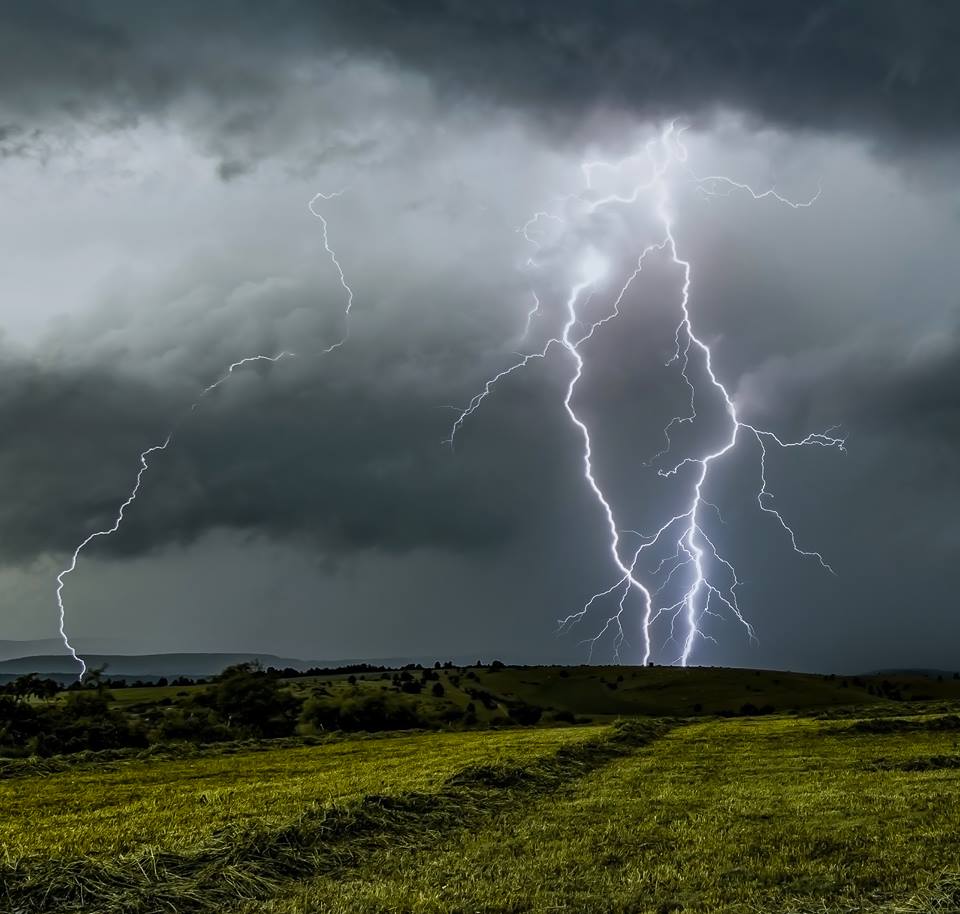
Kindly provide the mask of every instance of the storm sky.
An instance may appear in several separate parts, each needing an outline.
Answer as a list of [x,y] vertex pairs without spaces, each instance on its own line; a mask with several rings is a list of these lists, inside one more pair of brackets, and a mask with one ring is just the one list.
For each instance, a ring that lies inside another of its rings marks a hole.
[[[633,155],[672,118],[683,124],[691,167],[802,200],[821,194],[807,210],[676,186],[675,235],[692,267],[689,308],[744,419],[792,439],[839,424],[848,449],[774,452],[767,463],[770,486],[803,547],[821,551],[837,575],[792,552],[783,531],[757,507],[758,452],[747,444],[716,470],[708,495],[725,519],[711,529],[741,574],[740,604],[757,631],[754,644],[736,622],[713,620],[693,662],[813,670],[959,665],[960,619],[952,574],[960,547],[960,257],[960,8],[946,2],[580,1],[565,0],[135,3],[66,1],[6,3],[0,13],[0,365],[0,640],[56,635],[55,576],[87,533],[109,525],[137,475],[139,453],[178,426],[171,448],[157,456],[119,534],[91,545],[66,585],[67,627],[81,645],[133,652],[255,650],[307,658],[474,655],[523,661],[584,660],[604,608],[558,638],[555,623],[615,581],[603,515],[582,477],[582,443],[562,408],[572,363],[561,350],[504,380],[458,433],[454,450],[442,444],[458,411],[495,374],[553,334],[584,236],[563,240],[537,268],[519,227],[537,210],[564,214],[564,195],[583,190],[582,161]],[[653,259],[624,301],[622,315],[591,339],[576,404],[593,429],[596,470],[626,529],[655,529],[676,493],[649,462],[687,393],[669,357],[682,277],[667,258]],[[624,219],[604,226],[611,279],[595,291],[601,310],[636,264],[645,226]],[[318,192],[344,191],[319,208],[355,297],[346,345],[321,354],[345,334],[344,292],[308,203]],[[246,367],[190,411],[197,394],[237,358],[294,350],[296,359]],[[526,340],[522,337],[533,288],[545,303]],[[666,629],[653,642],[657,662],[676,659]],[[639,660],[638,628],[631,623],[623,660]],[[712,433],[707,424],[676,445],[696,450]],[[592,659],[610,660],[611,642],[601,640]]]

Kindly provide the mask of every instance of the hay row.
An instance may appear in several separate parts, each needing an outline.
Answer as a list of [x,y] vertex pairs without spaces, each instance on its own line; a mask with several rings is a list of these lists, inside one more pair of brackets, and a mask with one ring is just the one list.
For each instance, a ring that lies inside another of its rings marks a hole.
[[200,848],[180,854],[146,849],[103,862],[84,858],[69,860],[24,859],[0,866],[0,903],[16,914],[121,914],[149,914],[221,911],[227,906],[267,898],[280,892],[289,882],[352,867],[377,849],[400,842],[424,846],[515,803],[559,787],[658,737],[669,724],[632,722],[616,726],[609,735],[558,749],[554,755],[522,766],[500,764],[468,767],[448,778],[437,792],[412,792],[396,795],[371,795],[352,802],[307,809],[298,820],[274,830],[232,827],[219,832]]

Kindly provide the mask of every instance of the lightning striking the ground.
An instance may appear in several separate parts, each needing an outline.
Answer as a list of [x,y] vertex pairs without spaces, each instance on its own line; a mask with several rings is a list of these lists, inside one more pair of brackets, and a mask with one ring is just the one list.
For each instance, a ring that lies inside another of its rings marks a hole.
[[[127,510],[137,498],[145,475],[151,465],[148,458],[168,448],[183,421],[200,406],[203,400],[232,377],[237,370],[256,363],[268,362],[275,364],[283,360],[295,358],[297,354],[285,349],[274,355],[258,354],[247,356],[230,363],[217,379],[202,389],[193,403],[183,411],[161,443],[149,446],[139,454],[140,466],[129,494],[121,504],[111,525],[91,533],[76,547],[67,566],[57,574],[56,599],[58,610],[58,629],[63,644],[80,669],[78,678],[82,680],[87,671],[86,663],[74,647],[66,630],[66,611],[63,595],[66,578],[76,570],[81,553],[96,539],[114,535],[119,531]],[[322,243],[326,253],[337,272],[340,284],[346,293],[345,318],[343,333],[335,342],[320,351],[321,355],[329,354],[345,344],[349,334],[349,319],[355,297],[335,251],[330,244],[327,218],[315,207],[318,200],[328,201],[341,196],[345,191],[341,190],[330,193],[317,193],[308,203],[309,212],[321,221],[322,229]]]
[[[692,264],[679,251],[672,208],[670,172],[679,171],[684,181],[709,198],[744,192],[757,201],[771,200],[797,210],[811,207],[821,192],[804,201],[792,201],[773,189],[757,192],[748,185],[723,175],[697,176],[687,164],[688,154],[682,139],[683,129],[672,122],[640,152],[616,162],[596,161],[582,163],[585,190],[563,197],[580,210],[572,216],[537,212],[518,230],[535,250],[524,266],[540,268],[544,245],[538,232],[539,222],[548,219],[589,234],[590,218],[602,210],[641,206],[649,198],[660,238],[642,248],[635,267],[602,317],[591,322],[585,319],[590,299],[608,272],[607,259],[590,245],[581,244],[580,274],[565,297],[563,327],[538,350],[526,355],[489,379],[457,416],[446,441],[451,447],[464,424],[505,378],[555,351],[567,353],[572,370],[561,406],[581,441],[583,477],[604,518],[611,562],[616,571],[614,583],[592,595],[580,609],[557,621],[561,632],[574,627],[607,599],[614,603],[596,634],[586,640],[591,653],[601,638],[611,635],[615,660],[626,642],[625,618],[632,594],[639,600],[643,664],[652,660],[656,625],[662,619],[669,629],[661,649],[676,644],[672,662],[688,665],[698,640],[715,640],[705,628],[706,618],[731,615],[753,641],[757,635],[741,609],[737,591],[742,582],[733,564],[723,555],[707,531],[704,511],[710,511],[723,523],[719,508],[706,497],[712,468],[740,445],[753,440],[759,452],[759,482],[756,499],[760,512],[773,518],[798,556],[815,560],[829,573],[834,571],[819,552],[802,548],[792,527],[771,503],[774,497],[768,486],[767,463],[771,448],[823,447],[844,451],[845,441],[833,427],[792,442],[744,420],[727,388],[715,371],[711,346],[697,334],[691,309]],[[588,425],[573,404],[586,363],[581,347],[602,326],[619,317],[625,297],[651,257],[662,257],[680,274],[679,317],[674,336],[675,349],[666,367],[677,365],[688,395],[688,411],[671,419],[664,429],[665,447],[643,465],[657,468],[659,478],[687,480],[689,495],[678,513],[667,516],[651,534],[621,528],[613,503],[595,474],[593,439]],[[667,466],[660,465],[674,447],[673,435],[680,426],[692,426],[698,421],[697,402],[711,393],[722,407],[727,431],[714,445]],[[594,174],[602,170],[618,175],[645,160],[650,174],[625,193],[598,194],[594,186]],[[527,313],[525,335],[541,310],[541,296],[533,291],[536,306]],[[706,379],[707,392],[699,388],[691,374],[695,364]],[[626,550],[622,539],[629,535],[640,543]],[[642,564],[667,550],[652,568]]]

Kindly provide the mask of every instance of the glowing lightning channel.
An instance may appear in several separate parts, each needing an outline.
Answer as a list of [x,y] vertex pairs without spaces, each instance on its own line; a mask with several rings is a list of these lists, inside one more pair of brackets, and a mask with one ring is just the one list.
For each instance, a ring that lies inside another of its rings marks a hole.
[[[81,669],[78,678],[82,680],[87,670],[86,664],[73,646],[65,629],[65,606],[63,600],[63,592],[66,577],[75,571],[81,553],[94,539],[110,536],[117,533],[124,519],[125,511],[136,500],[145,474],[150,466],[147,458],[156,452],[166,450],[183,420],[198,408],[203,399],[233,376],[236,370],[253,363],[262,362],[276,363],[282,360],[296,357],[296,353],[284,349],[275,355],[255,354],[232,362],[216,380],[202,389],[196,399],[177,421],[162,443],[148,447],[140,455],[140,467],[130,493],[120,506],[113,524],[108,528],[90,533],[74,550],[69,565],[57,575],[56,597],[59,617],[59,631],[62,642]],[[346,189],[329,193],[318,192],[308,203],[309,211],[321,221],[323,246],[338,274],[340,283],[347,295],[344,313],[346,320],[343,336],[325,349],[321,350],[321,354],[328,354],[344,345],[349,335],[349,318],[353,305],[354,295],[335,251],[330,244],[327,219],[315,209],[316,201],[321,199],[325,201],[340,197]]]
[[[454,421],[447,443],[452,445],[457,432],[501,380],[535,360],[546,358],[551,348],[560,347],[572,358],[573,370],[563,401],[564,410],[583,442],[583,475],[604,516],[608,530],[610,557],[620,576],[612,585],[592,595],[580,610],[558,621],[561,632],[581,621],[599,601],[615,595],[617,608],[594,637],[586,640],[591,647],[612,630],[615,659],[625,641],[623,619],[630,593],[636,591],[642,600],[643,663],[647,664],[653,651],[652,626],[663,616],[670,620],[670,640],[675,640],[675,625],[682,617],[686,629],[677,663],[688,664],[697,638],[715,640],[700,627],[705,616],[722,616],[713,606],[718,604],[742,624],[753,641],[756,632],[741,611],[736,590],[742,583],[734,567],[720,552],[703,527],[702,508],[710,508],[724,523],[718,507],[704,496],[711,467],[735,448],[742,433],[755,439],[760,449],[760,484],[756,500],[761,511],[773,516],[788,536],[794,552],[817,560],[824,569],[834,572],[819,552],[802,549],[792,528],[770,502],[774,497],[768,488],[766,469],[769,445],[785,448],[815,446],[844,450],[846,441],[831,428],[796,441],[786,441],[741,419],[729,391],[714,372],[712,350],[695,331],[690,310],[691,264],[679,254],[670,207],[671,200],[666,175],[672,164],[683,165],[691,183],[707,196],[726,196],[719,190],[747,192],[754,200],[772,199],[798,210],[812,206],[821,191],[807,201],[793,202],[772,189],[757,193],[749,185],[718,174],[700,178],[686,166],[687,151],[682,142],[682,131],[671,123],[640,152],[617,162],[585,162],[581,167],[587,192],[593,192],[593,173],[600,169],[618,172],[630,163],[647,157],[652,175],[625,195],[616,193],[592,199],[577,194],[566,197],[586,204],[589,215],[604,207],[637,205],[644,193],[653,192],[656,197],[655,215],[663,231],[662,240],[643,248],[635,269],[621,289],[611,310],[578,338],[572,332],[581,322],[577,309],[581,299],[603,277],[600,270],[589,271],[573,285],[566,302],[566,320],[560,334],[550,339],[541,350],[525,356],[487,381]],[[670,469],[658,469],[661,478],[676,476],[687,468],[694,468],[690,500],[683,511],[667,519],[652,535],[620,530],[612,504],[594,475],[591,431],[575,410],[572,402],[585,365],[580,347],[599,327],[618,316],[624,296],[641,271],[647,256],[663,252],[681,273],[680,320],[675,331],[676,352],[667,364],[680,363],[680,375],[689,392],[689,413],[672,418],[664,430],[667,445],[646,466],[670,452],[672,428],[696,421],[697,388],[688,373],[691,357],[700,357],[710,386],[722,401],[729,425],[727,435],[704,455],[685,457]],[[659,585],[645,583],[637,569],[644,555],[669,537],[675,537],[673,554],[661,560],[649,576],[653,583],[662,575]],[[657,602],[681,571],[688,572],[681,598],[666,605]],[[628,532],[643,540],[627,559],[621,552],[621,535]],[[520,229],[539,255],[542,245],[528,233],[546,213],[537,213]],[[536,309],[528,314],[528,324],[539,311],[539,298]],[[713,577],[713,565],[723,574],[720,580]],[[527,265],[539,265],[532,257]]]

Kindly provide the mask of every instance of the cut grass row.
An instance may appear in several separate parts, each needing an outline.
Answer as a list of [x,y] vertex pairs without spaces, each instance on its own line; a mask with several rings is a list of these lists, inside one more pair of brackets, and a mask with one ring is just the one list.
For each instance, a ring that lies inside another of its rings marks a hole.
[[416,914],[555,912],[603,914],[667,914],[681,911],[702,914],[798,914],[802,912],[959,912],[960,873],[960,771],[954,769],[914,770],[870,768],[869,761],[882,757],[894,766],[927,756],[958,756],[956,731],[911,728],[885,733],[860,733],[846,722],[764,718],[706,722],[675,728],[645,751],[628,755],[551,795],[491,817],[481,830],[462,831],[435,849],[386,848],[349,873],[319,878],[270,904],[248,909],[245,914],[370,914],[394,911]]
[[0,858],[14,864],[23,858],[56,859],[86,856],[107,857],[149,849],[160,852],[201,844],[219,829],[249,825],[264,829],[289,823],[310,806],[386,792],[428,791],[465,766],[510,761],[519,765],[554,751],[561,746],[598,736],[600,727],[427,733],[367,739],[342,740],[314,747],[290,748],[227,755],[216,753],[181,759],[112,761],[107,768],[83,767],[50,775],[23,776],[0,781]]
[[[221,829],[202,844],[184,852],[144,850],[114,858],[26,859],[0,867],[0,876],[11,907],[23,914],[88,911],[146,914],[161,911],[217,911],[246,899],[266,899],[279,893],[293,880],[341,872],[392,846],[430,847],[468,825],[480,825],[493,814],[546,794],[645,744],[665,728],[665,724],[633,724],[607,729],[591,738],[554,741],[554,753],[514,755],[507,761],[488,760],[466,765],[462,754],[456,760],[459,767],[432,791],[411,789],[395,794],[368,794],[350,801],[313,806],[283,825],[267,821]],[[528,731],[531,737],[550,731]]]

